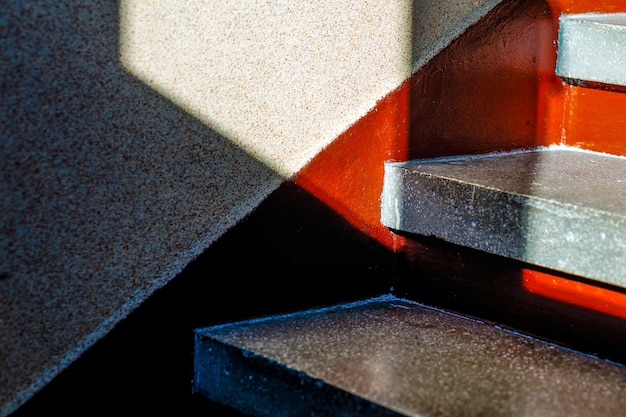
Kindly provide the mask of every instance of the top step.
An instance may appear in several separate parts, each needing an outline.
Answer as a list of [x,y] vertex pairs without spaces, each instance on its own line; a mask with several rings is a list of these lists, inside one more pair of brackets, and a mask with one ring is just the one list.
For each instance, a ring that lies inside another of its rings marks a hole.
[[626,158],[563,147],[550,147],[529,151],[431,159],[386,163],[381,203],[381,221],[385,226],[398,231],[435,237],[457,244],[626,288]]
[[626,86],[626,13],[611,13],[607,14],[593,13],[563,15],[559,18],[558,55],[556,70],[556,74],[564,79],[575,82],[586,81],[603,84]]

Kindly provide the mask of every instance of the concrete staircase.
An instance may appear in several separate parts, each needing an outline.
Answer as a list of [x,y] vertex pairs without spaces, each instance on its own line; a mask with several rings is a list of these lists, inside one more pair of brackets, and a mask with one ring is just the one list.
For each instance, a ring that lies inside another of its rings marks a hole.
[[[252,416],[425,416],[490,415],[611,416],[626,415],[626,370],[625,366],[539,340],[493,324],[437,309],[391,294],[377,298],[325,308],[198,329],[196,333],[194,392]],[[511,152],[417,160],[386,164],[381,201],[381,223],[398,233],[434,237],[455,244],[559,272],[575,275],[601,285],[626,288],[626,157],[557,146]],[[568,82],[595,88],[619,89],[626,84],[626,19],[623,14],[562,16],[559,37],[559,58],[555,73]]]
[[[446,241],[616,286],[626,288],[626,158],[564,146],[549,147],[505,153],[448,157],[386,164],[384,186],[381,197],[382,223],[396,231],[436,237]],[[557,61],[555,73],[565,81],[585,87],[621,90],[626,86],[626,13],[601,14],[588,13],[579,15],[565,15],[560,18]]]
[[626,409],[626,368],[501,329],[491,325],[390,296],[330,308],[231,324],[198,330],[196,338],[195,392],[254,416],[422,416],[497,415],[610,416],[623,415]]
[[385,184],[382,195],[382,221],[388,227],[398,231],[436,237],[457,244],[551,269],[626,288],[626,158],[558,146],[518,152],[475,156],[441,158],[386,164]]

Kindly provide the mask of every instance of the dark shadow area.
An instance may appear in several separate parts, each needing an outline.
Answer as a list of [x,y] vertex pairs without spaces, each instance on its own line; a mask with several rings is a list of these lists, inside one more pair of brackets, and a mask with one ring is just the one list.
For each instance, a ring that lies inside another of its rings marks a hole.
[[190,393],[193,374],[193,330],[199,327],[279,313],[285,313],[390,293],[393,259],[391,252],[353,228],[342,218],[295,185],[286,182],[241,223],[229,231],[171,282],[158,291],[106,336],[15,413],[15,417],[52,414],[79,415],[94,409],[105,414],[137,412],[148,414],[237,416],[241,414]]
[[[199,255],[201,247],[221,235],[227,227],[285,179],[129,73],[119,64],[119,2],[94,0],[84,2],[27,0],[7,3],[2,14],[0,85],[3,101],[0,123],[1,194],[0,255],[0,410],[18,405],[109,330],[106,326],[126,316],[134,306],[130,301],[142,302],[153,289],[173,277],[181,266]],[[222,280],[267,280],[255,274],[240,276],[210,274],[205,290]],[[143,377],[125,379],[123,369],[118,366],[119,376],[105,383],[142,385]],[[124,360],[127,353],[113,350],[111,355],[132,370],[135,365]],[[76,400],[71,390],[56,402],[60,405]],[[110,400],[101,396],[99,403],[105,404]],[[127,347],[135,342],[130,335]]]
[[[437,239],[406,234],[407,244],[398,260],[399,274],[406,279],[396,285],[396,294],[433,306],[476,318],[584,353],[626,365],[626,335],[622,318],[533,294],[523,286],[521,275],[522,268],[538,270],[574,281],[584,281],[583,279],[554,271],[548,271],[503,257],[445,242]],[[611,288],[616,291],[624,292],[623,289]],[[604,286],[594,281],[594,286]]]

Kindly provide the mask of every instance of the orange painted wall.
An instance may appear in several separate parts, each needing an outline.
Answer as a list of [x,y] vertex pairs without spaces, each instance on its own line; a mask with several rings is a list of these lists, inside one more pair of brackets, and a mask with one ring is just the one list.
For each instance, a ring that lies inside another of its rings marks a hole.
[[[598,88],[586,88],[578,86],[565,84],[559,87],[556,83],[547,89],[549,94],[546,98],[548,111],[544,114],[548,141],[591,150],[619,155],[626,155],[626,119],[623,115],[623,110],[626,105],[626,95],[623,91],[609,91]],[[554,26],[558,29],[558,16],[564,13],[576,13],[599,12],[607,13],[616,12],[626,12],[626,1],[622,0],[548,0],[555,21]]]
[[545,2],[537,0],[519,0],[504,2],[466,32],[411,78],[411,115],[409,149],[410,159],[459,154],[471,154],[534,147],[545,144],[544,129],[540,113],[544,111],[542,97],[544,85],[553,85],[556,55],[552,40],[555,33],[550,9]]
[[608,91],[600,89],[594,89],[567,85],[564,89],[563,97],[564,109],[563,129],[564,135],[562,142],[568,145],[601,152],[605,152],[617,155],[626,155],[626,118],[624,114],[626,107],[626,93]]
[[[558,143],[590,150],[626,156],[626,119],[622,110],[626,108],[626,94],[622,91],[612,91],[602,88],[590,88],[567,84],[556,78],[542,86],[544,94],[539,96],[543,101],[543,110],[539,115],[543,120],[545,143]],[[576,305],[626,319],[626,297],[622,289],[609,289],[547,273],[524,268],[522,272],[523,286],[533,294]],[[554,22],[554,39],[558,39],[558,18],[562,13],[613,12],[626,12],[626,2],[622,0],[548,0]]]
[[548,3],[553,10],[554,17],[562,13],[576,13],[599,12],[605,13],[618,12],[622,12],[626,11],[626,3],[622,0],[548,0]]
[[543,145],[536,116],[541,109],[538,99],[539,84],[552,77],[556,55],[552,43],[553,31],[549,8],[540,0],[508,0],[470,29],[424,67],[381,101],[367,114],[325,149],[294,178],[294,182],[341,214],[360,230],[388,246],[398,248],[402,240],[380,225],[380,193],[382,189],[384,161],[470,153],[478,153]]
[[[560,143],[597,151],[626,155],[626,117],[622,116],[626,105],[626,93],[568,85],[554,75],[557,51],[558,17],[563,13],[604,12],[626,12],[626,0],[506,0],[409,79],[377,104],[374,109],[334,141],[294,178],[295,182],[339,213],[358,229],[399,253],[406,252],[406,240],[390,232],[380,224],[380,193],[382,189],[384,161],[500,151]],[[525,287],[534,294],[581,305],[602,310],[604,305],[610,305],[608,313],[626,316],[626,298],[609,291],[600,291],[560,277],[527,269],[519,272]]]
[[408,81],[378,103],[376,107],[335,140],[305,167],[293,181],[344,217],[355,227],[391,249],[395,247],[396,236],[381,224],[379,199],[382,188],[384,160],[406,160],[408,124]]

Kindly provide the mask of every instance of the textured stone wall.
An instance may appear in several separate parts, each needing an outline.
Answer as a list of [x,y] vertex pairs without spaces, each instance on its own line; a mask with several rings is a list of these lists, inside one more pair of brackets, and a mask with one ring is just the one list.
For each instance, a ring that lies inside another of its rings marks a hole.
[[[341,133],[466,28],[492,8],[500,0],[471,0],[410,2],[405,0],[282,2],[235,0],[219,1],[112,1],[24,0],[5,4],[0,19],[1,92],[0,121],[1,200],[0,240],[0,415],[6,415],[22,404],[157,289],[177,275],[191,261]],[[214,280],[224,277],[216,270]]]

